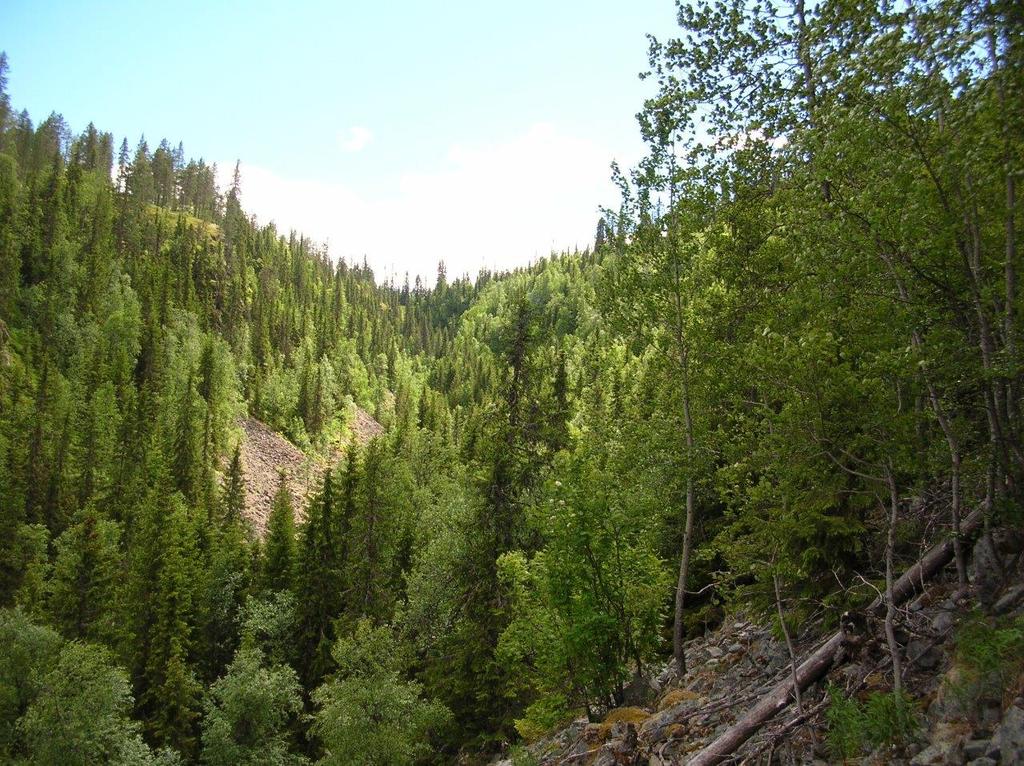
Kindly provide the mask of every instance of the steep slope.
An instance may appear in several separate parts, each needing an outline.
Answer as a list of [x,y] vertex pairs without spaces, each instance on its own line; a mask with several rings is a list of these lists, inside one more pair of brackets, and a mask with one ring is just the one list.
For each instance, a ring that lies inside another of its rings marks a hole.
[[[605,766],[732,762],[747,763],[848,763],[862,766],[952,764],[983,766],[1020,763],[1024,755],[1024,656],[1020,652],[1024,622],[1024,538],[1018,529],[1003,526],[977,541],[970,562],[971,586],[959,588],[950,567],[900,612],[897,625],[907,701],[905,717],[898,720],[890,708],[871,707],[890,698],[892,660],[885,647],[879,617],[864,613],[850,614],[836,662],[824,677],[803,691],[802,713],[787,705],[734,750],[709,758],[709,747],[792,674],[787,647],[774,630],[737,614],[706,635],[687,642],[688,671],[681,679],[670,662],[632,681],[622,707],[609,711],[601,724],[580,717],[565,728],[528,746],[534,762],[548,766],[577,763]],[[822,624],[804,625],[805,636],[794,647],[801,660],[821,646]],[[513,766],[514,761],[504,759],[494,766]],[[836,704],[834,696],[850,702]]]
[[[258,537],[263,537],[278,485],[280,472],[284,471],[298,522],[303,519],[310,498],[319,486],[329,466],[334,466],[344,453],[338,449],[333,452],[329,461],[317,456],[308,455],[283,436],[255,418],[247,417],[239,422],[243,437],[240,443],[240,451],[244,476],[246,496],[245,513]],[[368,412],[354,405],[354,413],[350,421],[351,438],[358,446],[364,446],[375,437],[383,433],[383,427]]]

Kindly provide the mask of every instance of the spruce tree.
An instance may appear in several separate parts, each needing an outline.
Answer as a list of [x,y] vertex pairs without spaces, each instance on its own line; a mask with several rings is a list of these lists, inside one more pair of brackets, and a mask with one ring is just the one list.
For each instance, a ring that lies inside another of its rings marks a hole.
[[302,528],[295,587],[298,604],[297,625],[297,642],[300,660],[300,674],[307,689],[314,688],[331,667],[331,649],[334,639],[333,621],[340,615],[342,603],[342,576],[335,537],[335,503],[332,475],[328,471],[321,491],[308,508],[306,521]]
[[272,591],[288,590],[293,587],[297,550],[295,523],[290,489],[288,484],[286,475],[282,469],[279,473],[278,487],[274,497],[273,506],[267,524],[267,532],[264,550],[261,581],[264,589]]

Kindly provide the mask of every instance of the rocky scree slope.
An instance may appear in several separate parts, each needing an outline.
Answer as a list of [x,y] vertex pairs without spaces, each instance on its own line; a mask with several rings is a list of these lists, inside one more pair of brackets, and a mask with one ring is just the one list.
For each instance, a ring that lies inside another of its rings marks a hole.
[[[239,445],[245,488],[245,515],[259,538],[264,536],[268,519],[279,484],[279,472],[284,471],[297,521],[303,520],[309,500],[322,484],[325,472],[342,458],[345,451],[333,448],[326,459],[318,455],[308,455],[282,435],[255,418],[247,417],[238,422],[243,436]],[[384,431],[383,427],[372,416],[360,407],[353,405],[354,412],[350,414],[349,427],[352,441],[361,448]]]
[[[1006,527],[982,536],[972,549],[969,587],[959,589],[951,565],[921,595],[900,610],[897,629],[903,667],[903,685],[910,699],[911,724],[905,736],[887,744],[865,744],[852,754],[838,752],[828,722],[833,697],[865,703],[876,692],[884,695],[892,689],[892,665],[879,620],[862,623],[827,676],[802,693],[802,715],[792,703],[726,759],[726,763],[771,764],[878,764],[994,766],[1024,762],[1024,531]],[[786,646],[767,628],[735,615],[719,628],[687,643],[688,672],[680,679],[671,664],[635,680],[627,690],[626,706],[609,711],[601,724],[579,718],[563,730],[529,745],[527,752],[498,763],[508,766],[537,763],[543,766],[660,766],[684,764],[724,732],[792,670]],[[1010,626],[999,635],[1012,637],[1005,656],[987,673],[973,672],[965,659],[985,639],[985,625]],[[796,647],[798,662],[821,642],[805,638]],[[803,627],[804,636],[823,633],[820,625]]]

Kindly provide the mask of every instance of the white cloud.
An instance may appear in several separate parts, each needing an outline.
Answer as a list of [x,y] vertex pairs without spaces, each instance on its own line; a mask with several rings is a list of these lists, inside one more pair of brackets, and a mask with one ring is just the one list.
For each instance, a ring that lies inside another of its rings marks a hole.
[[373,134],[368,128],[361,126],[353,126],[349,130],[339,133],[338,138],[339,144],[344,151],[350,153],[360,152],[373,140]]
[[263,221],[275,220],[283,234],[293,228],[320,241],[328,241],[331,255],[359,261],[365,254],[380,280],[393,273],[400,282],[405,272],[432,280],[438,261],[445,260],[449,275],[476,274],[482,267],[503,268],[518,266],[562,248],[584,247],[592,243],[600,204],[616,204],[618,194],[609,179],[612,152],[588,139],[567,135],[548,124],[536,124],[521,134],[497,143],[452,146],[436,169],[402,174],[385,194],[370,196],[342,183],[287,178],[257,166],[242,164],[242,206]]

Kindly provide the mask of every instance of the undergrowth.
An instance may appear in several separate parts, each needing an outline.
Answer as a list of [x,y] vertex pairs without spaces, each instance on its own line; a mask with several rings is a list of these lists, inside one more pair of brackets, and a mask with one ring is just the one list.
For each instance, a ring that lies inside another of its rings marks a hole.
[[970,702],[985,692],[992,692],[1001,697],[1024,671],[1024,618],[996,620],[975,612],[958,631],[956,642],[956,662],[963,672],[963,679],[958,690],[961,696]]
[[828,728],[827,741],[833,757],[844,760],[855,757],[865,750],[884,745],[904,744],[910,739],[919,724],[914,703],[906,694],[891,692],[872,692],[864,702],[847,697],[836,686],[831,686],[828,691],[830,702],[826,716]]

